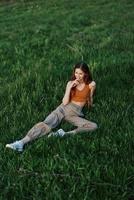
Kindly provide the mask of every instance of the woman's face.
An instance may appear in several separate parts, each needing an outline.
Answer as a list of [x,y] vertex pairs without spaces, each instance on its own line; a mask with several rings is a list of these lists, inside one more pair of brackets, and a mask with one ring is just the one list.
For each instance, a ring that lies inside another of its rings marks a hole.
[[77,68],[76,67],[75,72],[74,74],[76,79],[80,82],[82,81],[83,83],[84,79],[84,76],[85,74],[81,69]]

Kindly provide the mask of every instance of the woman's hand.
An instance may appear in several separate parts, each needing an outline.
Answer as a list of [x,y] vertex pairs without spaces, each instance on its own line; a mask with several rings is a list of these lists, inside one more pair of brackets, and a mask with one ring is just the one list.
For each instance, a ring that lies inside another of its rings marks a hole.
[[67,84],[66,89],[62,102],[65,106],[66,105],[69,103],[70,99],[70,93],[72,88],[77,86],[79,83],[79,81],[77,80],[73,80],[75,81],[69,81]]
[[93,95],[96,88],[96,84],[95,81],[93,81],[89,84],[90,92],[90,106],[94,107],[92,106],[94,106],[93,101]]
[[79,86],[79,82],[76,78],[74,81],[70,81],[68,84],[68,88],[70,89],[77,86],[78,84]]
[[96,87],[96,85],[95,81],[92,81],[89,85],[90,90],[91,89],[95,89]]

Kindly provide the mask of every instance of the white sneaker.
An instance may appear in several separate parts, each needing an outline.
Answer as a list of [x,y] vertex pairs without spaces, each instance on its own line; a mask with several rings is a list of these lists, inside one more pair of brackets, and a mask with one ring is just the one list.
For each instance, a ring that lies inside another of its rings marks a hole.
[[63,137],[65,135],[65,131],[62,129],[60,129],[56,132],[51,132],[48,136],[48,137],[53,136],[59,136]]
[[8,144],[6,144],[6,148],[10,148],[19,152],[22,152],[23,150],[23,143],[20,141],[15,141],[15,142]]

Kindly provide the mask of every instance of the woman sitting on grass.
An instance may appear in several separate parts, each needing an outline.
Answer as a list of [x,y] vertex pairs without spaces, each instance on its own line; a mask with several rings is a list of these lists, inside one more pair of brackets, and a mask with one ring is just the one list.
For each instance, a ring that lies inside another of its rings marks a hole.
[[[93,102],[93,94],[96,87],[96,82],[92,81],[92,77],[87,64],[82,62],[83,63],[77,63],[74,68],[73,70],[73,74],[71,80],[67,84],[65,93],[61,104],[42,122],[40,122],[33,126],[29,131],[25,137],[20,140],[10,144],[7,144],[6,147],[19,151],[23,151],[23,149],[24,145],[33,140],[49,133],[48,137],[49,136],[54,135],[58,135],[62,136],[65,134],[75,134],[81,132],[93,131],[97,128],[97,124],[93,122],[89,121],[85,119],[83,114],[82,111],[83,108],[86,104],[92,106]],[[51,132],[52,129],[57,127],[63,119],[67,121],[77,127],[77,128],[71,131],[67,132],[65,132],[61,129],[57,132],[55,133]]]

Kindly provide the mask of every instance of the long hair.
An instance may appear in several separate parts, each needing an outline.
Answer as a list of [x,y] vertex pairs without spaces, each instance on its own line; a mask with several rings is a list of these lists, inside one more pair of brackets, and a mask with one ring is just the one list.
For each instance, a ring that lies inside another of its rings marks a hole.
[[[71,76],[71,81],[75,80],[76,79],[75,74],[75,70],[77,69],[81,69],[84,73],[84,79],[83,79],[85,83],[86,84],[90,84],[92,81],[93,80],[92,75],[87,64],[84,62],[80,62],[76,64],[75,65],[73,71],[72,78]],[[91,97],[89,94],[89,96],[86,103],[88,107],[88,109],[91,105]]]
[[88,83],[92,82],[93,78],[92,80],[92,76],[87,64],[83,62],[78,62],[80,63],[75,64],[73,71],[73,73],[71,79],[71,80],[75,80],[76,79],[75,76],[75,70],[77,69],[81,69],[84,73],[84,80],[85,84],[90,84]]

